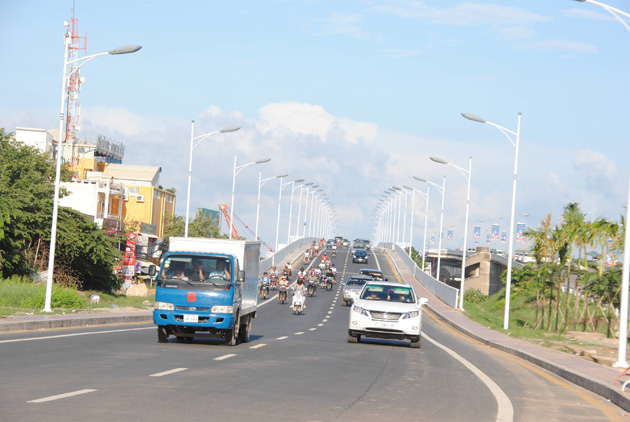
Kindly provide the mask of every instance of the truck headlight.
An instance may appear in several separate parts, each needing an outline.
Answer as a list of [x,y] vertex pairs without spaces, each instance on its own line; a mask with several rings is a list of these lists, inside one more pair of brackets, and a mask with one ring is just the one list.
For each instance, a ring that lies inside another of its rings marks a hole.
[[233,306],[226,306],[222,305],[220,306],[213,306],[211,310],[212,313],[227,313],[232,314],[233,312]]
[[170,311],[174,310],[174,306],[172,303],[164,302],[155,302],[154,305],[154,309],[161,310],[170,310]]
[[409,312],[403,315],[402,319],[409,319],[417,317],[419,315],[419,311],[411,311],[413,312]]
[[358,313],[361,315],[369,317],[370,316],[368,311],[365,309],[361,307],[357,306],[353,306],[352,309],[353,311]]

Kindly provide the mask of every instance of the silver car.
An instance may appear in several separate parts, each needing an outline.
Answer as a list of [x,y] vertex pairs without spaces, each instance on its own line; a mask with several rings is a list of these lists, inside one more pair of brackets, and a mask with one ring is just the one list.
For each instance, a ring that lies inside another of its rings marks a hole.
[[359,295],[364,285],[369,281],[373,281],[372,277],[364,275],[350,275],[346,282],[342,284],[343,288],[343,293],[342,304],[346,306],[354,302],[354,301]]

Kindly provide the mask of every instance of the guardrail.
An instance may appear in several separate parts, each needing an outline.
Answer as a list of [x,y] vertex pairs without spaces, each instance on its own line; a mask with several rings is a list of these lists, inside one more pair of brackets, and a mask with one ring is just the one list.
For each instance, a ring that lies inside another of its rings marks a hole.
[[277,266],[281,264],[287,256],[293,252],[297,249],[305,246],[310,245],[315,241],[317,241],[320,239],[309,237],[296,240],[288,244],[270,257],[263,260],[259,262],[259,268],[264,269],[270,268],[275,265]]
[[398,256],[412,273],[418,282],[419,282],[434,295],[445,303],[453,308],[457,308],[459,293],[459,289],[449,286],[446,284],[439,281],[420,269],[416,264],[409,256],[399,245],[390,243],[380,243],[379,247],[387,248]]

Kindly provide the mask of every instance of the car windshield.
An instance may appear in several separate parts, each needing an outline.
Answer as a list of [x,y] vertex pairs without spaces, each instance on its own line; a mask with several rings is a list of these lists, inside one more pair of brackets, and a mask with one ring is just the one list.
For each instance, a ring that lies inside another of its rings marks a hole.
[[366,282],[368,280],[357,278],[349,278],[346,283],[346,285],[351,286],[363,286]]
[[231,261],[223,257],[193,255],[191,254],[171,254],[165,259],[160,276],[160,280],[175,281],[180,281],[186,284],[193,284],[197,285],[204,284],[223,288],[231,284]]
[[377,285],[369,285],[364,288],[361,295],[361,299],[406,303],[414,303],[415,301],[413,291],[410,287],[396,287]]

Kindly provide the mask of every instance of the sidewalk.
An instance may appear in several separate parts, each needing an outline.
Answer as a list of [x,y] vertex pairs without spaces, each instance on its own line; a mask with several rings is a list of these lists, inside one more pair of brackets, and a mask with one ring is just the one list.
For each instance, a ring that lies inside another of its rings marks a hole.
[[436,317],[455,329],[487,345],[519,357],[545,369],[569,381],[609,400],[626,411],[630,411],[630,393],[621,392],[620,385],[614,385],[615,380],[622,370],[602,366],[571,355],[528,343],[508,336],[485,327],[465,317],[461,311],[452,308],[442,302],[425,289],[415,278],[402,259],[395,253],[385,249],[387,255],[393,263],[404,281],[414,286],[419,296],[426,297],[429,301],[426,306]]
[[[19,331],[42,330],[61,328],[82,327],[99,325],[129,323],[153,323],[153,314],[152,310],[139,310],[137,311],[121,311],[97,312],[89,313],[84,311],[59,315],[8,316],[4,318],[0,316],[0,334],[3,333]],[[304,246],[289,254],[286,259],[291,262],[295,266],[303,257]],[[260,268],[261,272],[267,270]]]

